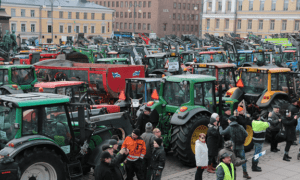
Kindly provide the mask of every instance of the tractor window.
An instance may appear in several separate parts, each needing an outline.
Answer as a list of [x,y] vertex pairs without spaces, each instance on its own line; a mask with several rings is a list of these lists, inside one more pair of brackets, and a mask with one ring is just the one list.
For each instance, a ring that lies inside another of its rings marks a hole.
[[6,70],[0,70],[0,85],[7,84],[8,84],[8,71]]
[[215,69],[203,68],[194,68],[194,70],[195,74],[208,75],[212,76],[216,76]]
[[176,82],[170,82],[166,81],[166,82],[164,85],[164,92],[163,97],[167,102],[167,103],[171,105],[175,105],[179,106],[189,101],[190,99],[190,86],[188,81]]
[[102,74],[98,74],[90,73],[89,75],[90,79],[89,82],[89,86],[93,93],[97,93],[95,92],[102,90],[100,89],[104,89],[103,85]]
[[[280,54],[273,54],[272,57],[272,63],[279,64],[281,64],[281,61],[282,59]],[[286,61],[283,62],[286,63]]]
[[38,133],[38,109],[23,109],[22,127],[22,134],[25,135],[34,135]]
[[[16,133],[17,133],[17,129],[14,128],[14,125],[16,117],[16,109],[2,106],[0,106],[0,144],[4,143],[3,144],[5,145],[6,143],[14,138]],[[2,144],[0,147],[1,148]]]
[[183,56],[183,64],[187,63],[188,62],[193,62],[193,54],[186,54],[184,55]]
[[263,53],[255,53],[253,54],[254,60],[254,61],[261,62],[265,62],[264,55]]
[[195,105],[206,106],[204,107],[208,108],[211,112],[213,107],[211,104],[213,104],[214,100],[215,92],[214,94],[215,88],[213,85],[213,82],[206,82],[204,83],[196,83],[194,86],[194,100]]
[[247,72],[242,72],[242,73],[241,77],[244,84],[244,88],[243,89],[245,93],[261,94],[261,93],[267,89],[268,81],[268,74],[259,73]]
[[286,74],[272,74],[271,77],[271,90],[274,91],[278,90],[280,91],[284,91],[288,93],[288,89],[287,82]]
[[206,62],[202,56],[198,54],[197,55],[196,53],[195,58],[197,62],[198,63],[202,63]]
[[119,54],[119,58],[129,58],[130,56],[130,54],[129,53],[125,53],[123,54]]
[[12,80],[13,82],[21,85],[24,84],[30,84],[34,79],[34,69],[29,68],[27,69],[13,69],[12,72]]
[[295,57],[293,52],[283,52],[283,59],[285,62],[290,61],[290,62],[295,60]]
[[153,100],[151,97],[151,96],[153,92],[155,88],[156,89],[158,94],[159,94],[160,88],[160,81],[156,81],[152,82],[147,82],[147,99],[144,99],[146,100],[142,102],[154,101]]
[[[129,97],[129,98],[136,99],[145,98],[144,97],[144,93],[145,85],[143,81],[139,81],[141,82],[131,82],[126,85],[130,88],[126,91],[126,92]],[[142,102],[145,102],[144,99],[142,99]]]

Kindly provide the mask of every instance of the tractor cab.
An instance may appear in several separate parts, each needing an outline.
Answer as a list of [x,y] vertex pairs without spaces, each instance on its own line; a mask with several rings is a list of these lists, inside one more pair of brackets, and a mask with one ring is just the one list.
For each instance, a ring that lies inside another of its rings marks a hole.
[[126,64],[130,65],[129,59],[125,58],[102,58],[100,59],[96,59],[98,60],[94,63],[103,64]]
[[296,50],[289,50],[287,47],[286,50],[283,51],[282,58],[283,63],[287,65],[289,67],[294,71],[296,71],[298,68],[298,62],[296,58]]
[[201,63],[218,62],[223,62],[223,63],[227,61],[225,56],[225,52],[221,51],[205,51],[203,52],[199,52],[195,54],[195,58],[197,63]]
[[271,55],[267,52],[272,52],[271,48],[270,50],[242,50],[238,51],[236,55],[237,55],[236,61],[233,63],[235,63],[240,67],[259,66],[269,65],[271,62]]
[[182,61],[184,62],[182,62],[185,66],[189,66],[194,63],[195,59],[195,53],[197,52],[193,51],[182,51],[181,53]]

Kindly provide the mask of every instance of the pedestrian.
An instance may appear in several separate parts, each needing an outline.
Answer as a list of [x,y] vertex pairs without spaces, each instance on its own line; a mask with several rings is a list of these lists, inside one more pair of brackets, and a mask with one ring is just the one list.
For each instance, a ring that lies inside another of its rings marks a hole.
[[151,108],[150,108],[146,106],[143,112],[141,113],[140,114],[137,119],[136,126],[136,128],[140,130],[141,133],[144,133],[145,131],[145,127],[148,122],[151,122],[150,118]]
[[154,145],[154,139],[156,138],[152,131],[153,128],[151,123],[149,122],[148,122],[145,127],[146,132],[144,132],[141,136],[141,138],[145,141],[146,147],[146,154],[143,161],[143,170],[145,174],[146,178],[146,180],[150,180],[151,178],[151,174],[150,165],[151,161],[152,153],[154,149],[153,143]]
[[134,174],[135,173],[138,179],[139,180],[143,180],[145,179],[142,167],[143,163],[143,160],[146,153],[146,146],[144,141],[140,136],[140,130],[138,129],[134,129],[131,135],[126,137],[123,143],[122,148],[126,148],[129,150],[129,154],[127,158],[126,168],[127,174],[127,180],[133,180]]
[[113,149],[113,154],[118,154],[119,150],[118,149],[118,141],[114,139],[110,139],[109,141],[109,145],[111,145]]
[[[221,118],[220,122],[220,126],[224,129],[226,129],[229,125],[228,120],[231,115],[231,108],[226,106],[226,107],[223,108],[224,112],[225,113],[221,116],[220,120]],[[230,140],[230,136],[228,135],[224,135],[224,141]]]
[[10,157],[9,158],[9,154],[7,150],[2,149],[0,152],[0,179],[3,180],[17,180],[20,178],[21,174],[18,164],[19,163],[14,162],[14,159]]
[[271,134],[271,152],[275,152],[281,151],[277,148],[278,144],[278,143],[276,139],[276,135],[277,135],[280,129],[281,116],[279,112],[279,106],[274,104],[273,111],[269,113],[268,118],[268,122],[270,123],[270,127],[269,127]]
[[[248,134],[244,128],[236,122],[237,118],[237,112],[235,109],[234,116],[231,116],[228,121],[229,125],[224,131],[220,125],[219,129],[220,135],[229,135],[230,137],[230,139],[234,144],[233,150],[237,156],[241,157],[241,159],[245,160],[244,142]],[[252,178],[248,175],[247,170],[246,164],[244,164],[242,165],[243,171],[243,177],[247,179],[251,179]]]
[[158,138],[161,138],[162,140],[161,132],[159,128],[154,128],[153,131],[154,135]]
[[162,172],[164,168],[166,159],[166,154],[163,146],[162,145],[162,139],[160,138],[155,138],[153,143],[154,149],[152,155],[151,165],[152,173],[152,180],[160,180],[161,178]]
[[200,133],[199,135],[199,139],[195,141],[195,155],[197,170],[195,176],[195,180],[202,180],[202,176],[204,169],[206,169],[208,165],[208,150],[207,145],[205,141],[206,135],[204,133]]
[[219,151],[217,159],[217,163],[219,164],[221,160],[219,159],[221,159],[221,155],[225,153],[230,154],[232,154],[231,159],[232,164],[233,162],[234,168],[234,176],[236,180],[236,167],[237,167],[247,162],[247,160],[238,160],[238,159],[235,155],[233,151],[233,142],[229,140],[224,143],[224,148]]
[[[120,151],[120,153],[119,154],[118,147],[118,143],[115,139],[111,139],[109,142],[110,148],[112,145],[113,153],[113,158],[112,162],[115,158],[116,159],[114,163],[116,163],[111,165],[114,166],[116,173],[117,179],[123,180],[127,177],[124,162],[126,159],[129,152],[125,151],[126,152]],[[120,154],[124,154],[123,156]],[[122,157],[119,157],[120,156]]]
[[251,121],[250,120],[250,116],[249,114],[245,114],[245,109],[240,106],[236,109],[238,110],[238,115],[237,120],[238,124],[242,125],[244,128],[245,129],[247,129],[247,122]]
[[[270,124],[269,122],[265,122],[261,121],[261,116],[263,116],[263,114],[259,115],[256,113],[257,114],[253,114],[252,128],[253,132],[253,140],[252,138],[254,145],[254,156],[262,152],[263,145],[265,141],[266,129],[269,128]],[[256,159],[252,158],[252,171],[254,171],[258,172],[262,171],[261,167],[258,166],[259,160],[259,158]]]
[[231,163],[231,158],[232,154],[224,153],[221,156],[220,161],[221,161],[217,168],[216,174],[217,176],[217,180],[234,180],[235,178],[234,166],[232,162]]
[[208,153],[208,157],[209,161],[208,162],[208,166],[207,171],[210,173],[215,173],[215,169],[216,170],[213,166],[213,164],[216,164],[216,160],[215,158],[218,154],[219,145],[221,137],[219,133],[217,123],[218,123],[216,119],[212,117],[210,119],[210,124],[208,124],[209,130],[208,128],[207,135],[207,141]]
[[[291,117],[292,117],[297,114],[299,113],[298,99],[294,98],[291,100],[291,103],[288,108],[289,112],[293,113],[291,115]],[[299,145],[294,141],[292,145]],[[297,140],[296,133],[295,134],[295,140]]]
[[110,166],[111,161],[112,157],[110,153],[106,151],[103,151],[100,157],[100,164],[95,167],[95,171],[94,172],[95,176],[95,180],[116,180],[118,179],[114,179],[113,176],[112,168]]
[[296,128],[298,122],[297,119],[297,115],[292,116],[292,112],[289,112],[287,116],[284,119],[283,117],[282,124],[284,125],[286,134],[286,143],[284,155],[283,160],[287,161],[291,161],[289,160],[292,159],[288,154],[291,146],[295,140]]

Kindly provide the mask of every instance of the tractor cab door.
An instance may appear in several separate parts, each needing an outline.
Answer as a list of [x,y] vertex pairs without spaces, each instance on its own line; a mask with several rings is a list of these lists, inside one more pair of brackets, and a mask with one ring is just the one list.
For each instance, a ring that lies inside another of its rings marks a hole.
[[148,102],[145,100],[147,97],[147,96],[145,92],[146,86],[145,81],[131,80],[126,85],[126,100],[135,99],[139,99],[139,103]]
[[198,83],[194,84],[194,104],[202,106],[209,110],[210,112],[214,112],[215,103],[215,95],[218,90],[217,89],[215,86],[214,82],[200,82],[202,83]]
[[290,73],[285,73],[287,78],[287,85],[286,85],[288,88],[289,97],[294,98],[295,98],[299,99],[300,95],[300,73],[298,72],[288,72]]

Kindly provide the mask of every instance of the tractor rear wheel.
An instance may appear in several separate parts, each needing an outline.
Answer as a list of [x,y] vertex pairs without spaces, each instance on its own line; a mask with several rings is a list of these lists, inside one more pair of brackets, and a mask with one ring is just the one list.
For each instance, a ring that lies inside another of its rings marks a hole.
[[247,124],[246,129],[246,130],[248,134],[248,135],[244,143],[244,148],[245,152],[247,152],[251,151],[254,145],[253,140],[253,132],[251,124]]
[[16,162],[18,162],[21,172],[21,180],[35,179],[36,180],[65,180],[66,178],[66,174],[64,164],[59,155],[55,153],[56,152],[47,148],[43,148],[39,149],[35,148],[30,150],[25,150],[24,154],[19,156],[16,158]]
[[208,116],[204,114],[198,114],[191,118],[186,124],[179,126],[175,126],[173,130],[171,138],[172,138],[171,143],[172,149],[175,155],[183,164],[187,166],[194,167],[196,163],[195,162],[195,142],[198,138],[200,133],[207,133],[209,121],[210,120],[209,116]]

